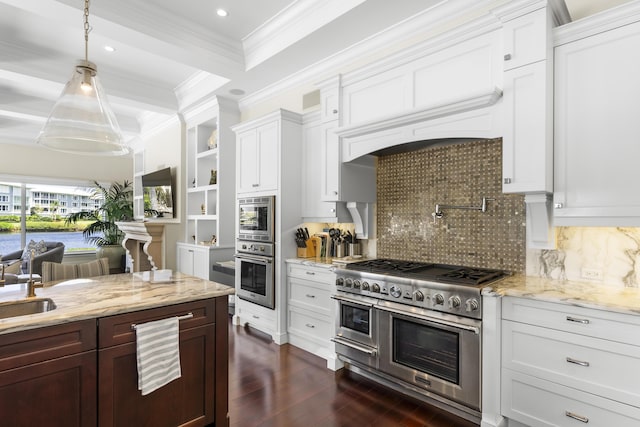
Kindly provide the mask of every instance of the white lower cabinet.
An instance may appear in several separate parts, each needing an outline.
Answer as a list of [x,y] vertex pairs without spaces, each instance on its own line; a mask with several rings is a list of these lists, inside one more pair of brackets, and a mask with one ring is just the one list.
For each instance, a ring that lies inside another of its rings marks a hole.
[[269,335],[274,336],[276,329],[276,313],[275,311],[247,301],[243,300],[239,298],[235,298],[235,312],[234,323],[252,327]]
[[640,425],[640,364],[640,344],[638,340],[640,329],[640,317],[631,315],[521,298],[504,297],[502,311],[502,357],[501,404],[503,416],[529,426],[578,426],[584,424],[599,426],[636,426]]
[[193,245],[184,243],[177,243],[177,270],[182,273],[192,275],[203,279],[210,280],[211,271],[210,264],[210,246]]
[[288,329],[289,343],[326,359],[328,368],[335,370],[340,368],[340,363],[336,358],[333,345],[331,339],[334,334],[334,304],[330,294],[334,288],[336,276],[331,265],[304,265],[297,262],[289,262],[287,266],[288,312]]

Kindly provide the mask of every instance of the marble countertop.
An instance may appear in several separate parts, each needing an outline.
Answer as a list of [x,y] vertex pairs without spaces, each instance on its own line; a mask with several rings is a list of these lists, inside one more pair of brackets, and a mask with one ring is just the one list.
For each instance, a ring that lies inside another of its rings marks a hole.
[[349,256],[341,258],[322,257],[324,258],[314,257],[316,258],[292,258],[286,259],[286,262],[291,263],[295,263],[304,265],[308,265],[321,267],[323,266],[332,267],[338,267],[346,265],[346,264],[366,260],[370,258],[362,257],[356,258]]
[[[173,273],[170,281],[159,283],[151,283],[134,274],[119,274],[82,279],[77,279],[47,283],[45,287],[36,289],[37,298],[51,298],[58,308],[48,312],[9,318],[0,319],[0,334],[86,319],[107,316],[134,311],[234,294],[234,288],[218,283],[179,273]],[[21,285],[8,285],[0,289],[0,302],[25,299],[26,285]]]
[[640,288],[614,286],[598,283],[563,280],[557,280],[520,275],[515,275],[506,278],[483,289],[483,295],[513,296],[560,303],[589,308],[612,311],[627,314],[640,315]]

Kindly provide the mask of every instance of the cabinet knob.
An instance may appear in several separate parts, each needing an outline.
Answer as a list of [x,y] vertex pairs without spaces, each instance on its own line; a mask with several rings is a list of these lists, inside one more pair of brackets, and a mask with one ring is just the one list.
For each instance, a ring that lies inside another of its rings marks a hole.
[[257,184],[252,184],[252,187],[257,187],[260,185],[256,183]]
[[333,191],[333,194],[337,196],[338,195],[338,191]]
[[503,182],[505,183],[503,184],[511,184],[512,181],[511,178],[504,178]]
[[333,109],[332,112],[333,114],[337,114],[338,112],[338,110],[337,109]]
[[330,211],[331,213],[335,213],[336,211],[336,209],[335,208],[331,208]]
[[507,61],[511,60],[512,59],[512,55],[509,53],[510,54],[505,54],[504,56],[504,60]]
[[563,208],[563,203],[555,203],[554,206],[555,209],[559,209]]

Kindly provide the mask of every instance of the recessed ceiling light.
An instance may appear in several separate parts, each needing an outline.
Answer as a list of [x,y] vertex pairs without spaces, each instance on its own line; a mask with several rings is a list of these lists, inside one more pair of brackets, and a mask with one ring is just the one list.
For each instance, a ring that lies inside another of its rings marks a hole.
[[111,52],[115,52],[116,51],[115,47],[109,45],[105,45],[104,48],[104,50],[111,53]]
[[221,8],[216,10],[217,15],[221,17],[225,17],[228,16],[228,12],[225,10]]

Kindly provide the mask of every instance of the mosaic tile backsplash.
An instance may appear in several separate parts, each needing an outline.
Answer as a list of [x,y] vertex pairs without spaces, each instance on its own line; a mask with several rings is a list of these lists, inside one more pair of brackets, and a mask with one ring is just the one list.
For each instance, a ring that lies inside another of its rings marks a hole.
[[[502,193],[502,139],[493,139],[429,147],[417,151],[379,156],[377,166],[377,257],[502,269],[520,273],[525,273],[526,252],[525,229],[525,204],[523,195]],[[434,220],[435,205],[480,206],[483,196],[489,199],[486,213],[476,210],[442,209],[443,217]]]

